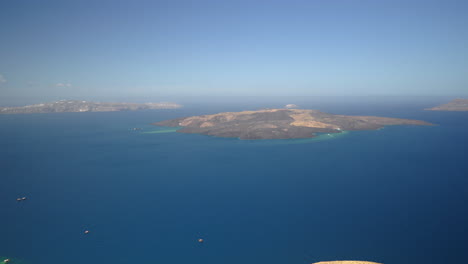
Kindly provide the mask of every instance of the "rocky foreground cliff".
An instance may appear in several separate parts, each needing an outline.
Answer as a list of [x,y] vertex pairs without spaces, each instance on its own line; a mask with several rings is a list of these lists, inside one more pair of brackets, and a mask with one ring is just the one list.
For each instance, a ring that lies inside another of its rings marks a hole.
[[380,263],[365,261],[321,261],[323,262],[312,263],[315,264],[382,264]]
[[439,111],[468,111],[468,99],[455,99],[451,101],[451,102],[434,107],[426,109],[424,110]]
[[158,126],[183,127],[176,132],[187,133],[197,133],[220,137],[231,137],[243,139],[276,139],[307,138],[314,137],[316,133],[338,133],[344,130],[373,130],[381,128],[387,125],[433,125],[424,121],[394,118],[367,116],[355,116],[337,115],[321,112],[317,110],[281,109],[268,109],[256,111],[230,112],[208,115],[187,117],[153,123]]
[[182,107],[181,105],[174,103],[167,102],[151,103],[145,103],[141,104],[137,103],[123,103],[101,102],[96,102],[72,100],[60,100],[60,101],[30,105],[19,107],[0,107],[0,114],[19,114],[42,113],[69,112],[101,112],[124,111],[130,111],[152,109],[173,109]]

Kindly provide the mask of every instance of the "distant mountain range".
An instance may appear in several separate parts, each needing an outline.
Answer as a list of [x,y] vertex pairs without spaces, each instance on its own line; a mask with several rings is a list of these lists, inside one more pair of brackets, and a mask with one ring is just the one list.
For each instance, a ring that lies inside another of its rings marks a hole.
[[73,100],[60,100],[60,101],[30,105],[19,107],[0,107],[0,114],[18,114],[41,113],[77,112],[101,112],[124,111],[131,111],[151,109],[175,109],[183,106],[172,102],[146,103],[130,103],[96,102]]

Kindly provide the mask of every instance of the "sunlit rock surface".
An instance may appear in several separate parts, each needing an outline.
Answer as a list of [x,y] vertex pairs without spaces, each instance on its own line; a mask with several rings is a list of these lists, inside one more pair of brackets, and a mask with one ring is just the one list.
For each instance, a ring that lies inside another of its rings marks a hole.
[[318,262],[312,264],[383,264],[381,263],[372,262],[366,261],[321,261],[323,262]]

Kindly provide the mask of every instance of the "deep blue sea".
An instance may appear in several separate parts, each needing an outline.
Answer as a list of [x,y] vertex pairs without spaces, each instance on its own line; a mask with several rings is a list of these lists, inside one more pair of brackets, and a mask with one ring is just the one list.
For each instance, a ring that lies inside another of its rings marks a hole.
[[[186,102],[184,109],[131,112],[0,115],[0,256],[12,258],[14,263],[35,264],[105,264],[141,263],[188,264],[305,264],[328,260],[366,260],[390,264],[466,263],[468,259],[468,112],[434,112],[421,110],[448,101],[440,98],[357,98],[296,98],[296,100],[247,98],[240,100]],[[152,122],[186,116],[282,106],[287,103],[296,103],[303,108],[318,109],[335,114],[368,115],[419,119],[438,124],[431,127],[395,126],[373,131],[351,132],[343,136],[325,140],[261,140],[247,141],[177,133],[147,133],[164,129],[151,126]],[[27,196],[27,201],[17,202],[15,198]],[[131,131],[135,127],[141,127],[142,131]]]

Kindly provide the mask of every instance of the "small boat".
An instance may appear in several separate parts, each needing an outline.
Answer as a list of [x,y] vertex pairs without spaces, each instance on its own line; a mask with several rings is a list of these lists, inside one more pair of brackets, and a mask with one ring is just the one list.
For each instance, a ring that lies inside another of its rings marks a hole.
[[28,198],[24,197],[22,197],[15,199],[19,202],[24,201]]
[[89,230],[85,230],[84,233],[85,234],[89,234],[90,231]]
[[201,239],[198,239],[199,244],[200,243],[203,243],[204,241],[204,240],[200,238]]
[[6,259],[2,262],[5,263],[9,263],[10,261],[10,259]]

